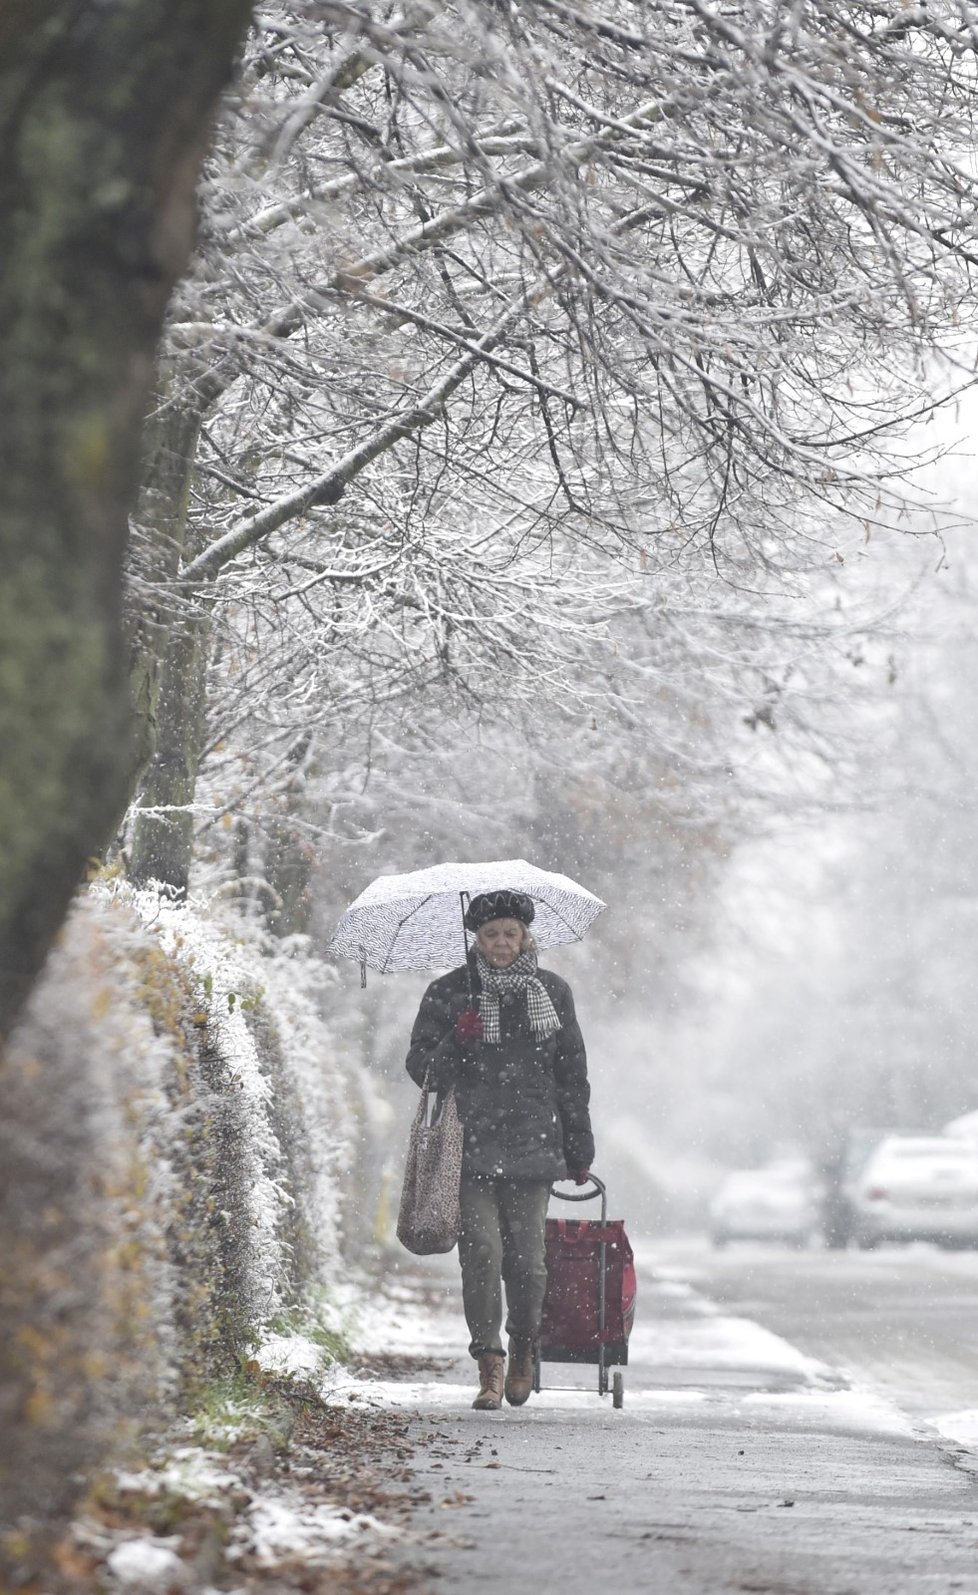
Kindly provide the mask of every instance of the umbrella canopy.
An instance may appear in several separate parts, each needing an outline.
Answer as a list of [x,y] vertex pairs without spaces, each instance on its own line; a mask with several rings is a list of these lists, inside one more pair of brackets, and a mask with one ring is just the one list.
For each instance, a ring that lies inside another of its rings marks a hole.
[[486,891],[508,889],[528,894],[536,904],[532,932],[540,948],[580,940],[595,917],[607,906],[596,896],[565,875],[542,870],[521,859],[503,861],[446,863],[409,873],[381,876],[374,880],[342,915],[328,951],[349,958],[381,972],[434,969],[463,963],[468,946],[461,916],[468,900]]

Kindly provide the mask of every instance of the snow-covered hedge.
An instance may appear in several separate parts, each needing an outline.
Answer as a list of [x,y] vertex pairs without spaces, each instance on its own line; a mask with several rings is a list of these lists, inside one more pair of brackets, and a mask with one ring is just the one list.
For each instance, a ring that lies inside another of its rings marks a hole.
[[277,941],[235,918],[233,909],[177,903],[153,891],[134,892],[122,881],[101,880],[80,898],[5,1061],[0,1136],[0,1424],[5,1434],[0,1473],[6,1543],[27,1566],[31,1544],[70,1507],[80,1479],[102,1459],[123,1457],[195,1387],[238,1366],[269,1333],[299,1326],[337,1333],[352,1290],[343,1246],[362,1127],[373,1111],[365,1072],[335,1043],[328,1018],[332,970],[317,960],[304,940]]

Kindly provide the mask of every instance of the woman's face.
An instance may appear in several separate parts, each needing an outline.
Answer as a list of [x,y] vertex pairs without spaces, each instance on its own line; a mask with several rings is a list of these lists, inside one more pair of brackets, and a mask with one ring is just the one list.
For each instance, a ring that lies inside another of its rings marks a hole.
[[525,928],[520,921],[510,918],[501,918],[488,921],[477,931],[476,942],[492,968],[504,968],[513,963],[522,949]]

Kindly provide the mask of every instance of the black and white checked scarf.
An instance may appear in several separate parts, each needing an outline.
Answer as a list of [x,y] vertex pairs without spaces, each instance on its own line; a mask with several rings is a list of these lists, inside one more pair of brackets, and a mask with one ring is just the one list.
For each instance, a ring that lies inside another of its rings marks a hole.
[[479,1007],[483,1023],[483,1040],[497,1045],[501,1042],[500,1002],[512,1000],[525,992],[530,1025],[535,1035],[543,1039],[560,1029],[560,1021],[548,992],[537,976],[537,958],[533,951],[528,950],[519,954],[512,964],[503,969],[493,968],[479,950],[475,956],[482,986]]

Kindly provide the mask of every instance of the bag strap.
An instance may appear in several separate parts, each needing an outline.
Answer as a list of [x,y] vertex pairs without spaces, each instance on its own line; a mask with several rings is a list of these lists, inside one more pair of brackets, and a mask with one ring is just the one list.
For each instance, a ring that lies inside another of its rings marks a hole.
[[[430,1079],[431,1071],[430,1064],[426,1069],[424,1079],[421,1088],[421,1094],[418,1111],[416,1116],[419,1123],[426,1127],[434,1126],[441,1117],[447,1094],[436,1090],[432,1085]],[[433,1112],[429,1122],[428,1103],[431,1094],[436,1098]]]

